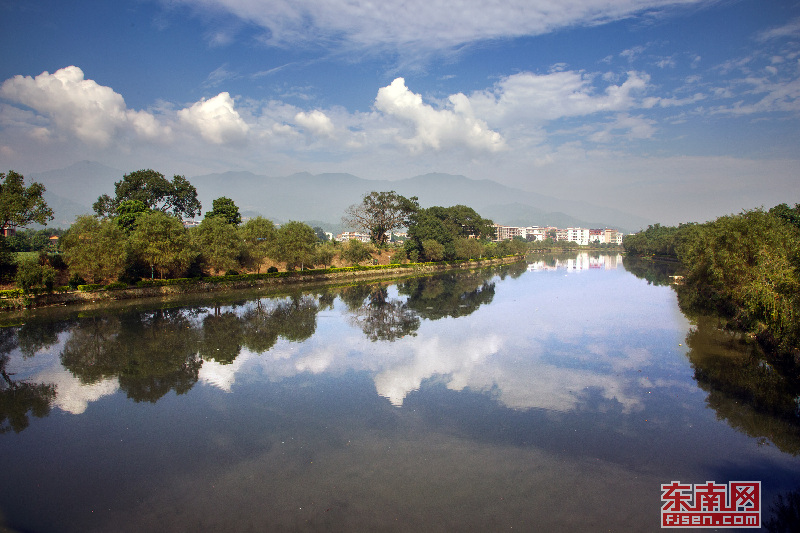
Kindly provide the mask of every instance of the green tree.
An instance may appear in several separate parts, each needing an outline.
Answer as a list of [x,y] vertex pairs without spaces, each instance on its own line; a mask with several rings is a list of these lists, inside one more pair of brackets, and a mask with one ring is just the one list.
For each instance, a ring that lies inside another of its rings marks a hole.
[[423,241],[434,240],[444,246],[443,259],[452,259],[456,257],[455,241],[459,238],[471,238],[484,239],[490,238],[495,235],[492,220],[484,219],[471,208],[461,205],[446,207],[436,206],[425,209],[420,209],[411,217],[408,229],[408,239],[405,245],[406,251],[410,258],[415,251],[418,256],[427,257],[428,260],[436,260],[427,256],[423,245]]
[[102,194],[92,206],[98,216],[109,217],[115,216],[121,203],[127,200],[137,200],[143,203],[150,209],[171,213],[177,217],[193,217],[201,212],[201,204],[197,197],[197,191],[184,176],[175,175],[171,182],[165,178],[163,174],[150,169],[136,171],[125,175],[122,180],[115,183],[115,198]]
[[480,259],[484,253],[484,245],[476,239],[460,237],[455,240],[454,245],[455,253],[457,259]]
[[236,226],[240,224],[242,219],[238,208],[232,199],[225,197],[220,197],[212,201],[212,211],[210,211],[205,214],[205,218],[215,217],[219,217],[227,223]]
[[424,254],[428,261],[442,261],[445,257],[445,246],[433,239],[428,239],[422,242]]
[[275,259],[286,263],[287,270],[292,270],[299,266],[302,270],[306,265],[313,263],[313,256],[314,246],[316,242],[316,236],[313,229],[309,226],[301,222],[291,221],[280,227],[277,233],[275,245],[271,254]]
[[321,242],[326,242],[330,239],[324,230],[324,229],[318,226],[314,226],[313,229],[314,230],[318,240]]
[[141,200],[125,200],[119,204],[116,210],[117,215],[114,220],[119,227],[127,234],[129,234],[134,230],[140,215],[148,211],[147,207]]
[[0,228],[14,228],[28,225],[35,222],[44,225],[53,218],[53,211],[47,205],[43,197],[46,188],[41,184],[35,181],[25,188],[24,177],[11,169],[8,173],[0,173]]
[[237,269],[240,265],[239,261],[244,245],[243,241],[235,226],[227,222],[223,216],[206,216],[201,223],[192,233],[196,247],[200,252],[203,263],[208,267],[218,271],[224,272],[228,270]]
[[28,292],[34,287],[43,285],[52,291],[56,273],[54,268],[49,265],[42,265],[37,258],[27,258],[20,262],[15,277],[15,281],[18,286],[26,292]]
[[330,242],[326,242],[315,247],[313,261],[314,265],[320,265],[327,267],[331,265],[336,254],[336,249]]
[[131,248],[150,267],[152,279],[157,269],[162,279],[171,272],[183,272],[197,255],[190,243],[189,235],[180,220],[173,216],[168,215],[160,211],[152,211],[142,215],[130,238]]
[[127,236],[119,226],[109,220],[100,220],[90,215],[78,216],[78,218],[60,240],[65,259],[71,273],[79,275],[96,283],[105,280],[116,280],[122,272],[125,266],[127,245]]
[[387,233],[394,229],[408,226],[411,217],[419,208],[418,197],[405,198],[394,191],[384,192],[378,192],[374,191],[364,196],[361,203],[350,206],[346,211],[343,221],[346,225],[368,233],[375,244],[382,247],[387,241],[388,237]]
[[340,253],[341,258],[353,265],[356,265],[363,261],[365,261],[372,258],[372,254],[374,250],[372,246],[355,239],[352,239],[345,245]]
[[275,244],[277,233],[276,229],[272,221],[259,216],[248,220],[244,225],[240,226],[239,231],[244,246],[243,257],[245,264],[250,268],[254,268],[260,273],[261,266]]

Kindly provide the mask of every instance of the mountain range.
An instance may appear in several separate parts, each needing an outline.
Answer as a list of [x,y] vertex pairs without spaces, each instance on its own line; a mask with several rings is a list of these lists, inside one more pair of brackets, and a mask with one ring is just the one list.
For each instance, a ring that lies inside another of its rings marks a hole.
[[[653,222],[622,211],[578,201],[561,199],[509,187],[492,180],[475,180],[459,175],[432,173],[395,181],[363,179],[350,174],[336,173],[317,174],[299,173],[283,177],[270,177],[242,171],[201,175],[187,178],[196,188],[204,210],[210,210],[213,199],[223,196],[233,199],[244,216],[261,215],[278,223],[294,220],[302,220],[332,231],[342,230],[341,219],[347,207],[360,202],[362,197],[372,191],[394,191],[406,197],[417,196],[422,207],[464,205],[471,207],[484,217],[501,224],[515,226],[537,226],[612,228],[633,233]],[[91,206],[98,196],[105,193],[113,196],[114,185],[126,172],[89,161],[82,161],[65,168],[32,174],[25,177],[42,183],[46,186],[45,198],[56,214],[51,226],[68,227],[78,215],[92,212]]]

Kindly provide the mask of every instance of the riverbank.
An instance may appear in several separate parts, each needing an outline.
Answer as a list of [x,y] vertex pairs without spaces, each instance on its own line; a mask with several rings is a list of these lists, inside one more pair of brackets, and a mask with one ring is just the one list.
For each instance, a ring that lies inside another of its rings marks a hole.
[[117,283],[105,286],[97,285],[82,285],[76,290],[65,290],[35,294],[24,294],[20,291],[4,291],[0,298],[0,311],[12,311],[20,309],[70,305],[103,301],[131,300],[184,294],[218,292],[248,289],[268,288],[295,285],[338,283],[350,280],[391,279],[456,269],[469,269],[514,263],[523,260],[519,255],[509,257],[457,262],[417,263],[389,265],[363,266],[228,276],[158,280],[143,280],[135,286],[127,286]]

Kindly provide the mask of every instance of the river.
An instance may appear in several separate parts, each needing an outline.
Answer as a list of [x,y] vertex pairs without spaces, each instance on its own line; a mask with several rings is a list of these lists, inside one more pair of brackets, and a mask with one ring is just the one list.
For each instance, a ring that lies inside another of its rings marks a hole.
[[661,528],[662,484],[760,481],[761,521],[768,521],[775,500],[800,486],[798,399],[747,339],[721,330],[712,318],[683,316],[672,287],[634,275],[619,256],[548,257],[499,268],[276,294],[246,292],[130,304],[35,310],[5,317],[1,331],[0,447],[4,481],[0,487],[0,525],[18,531],[653,531]]

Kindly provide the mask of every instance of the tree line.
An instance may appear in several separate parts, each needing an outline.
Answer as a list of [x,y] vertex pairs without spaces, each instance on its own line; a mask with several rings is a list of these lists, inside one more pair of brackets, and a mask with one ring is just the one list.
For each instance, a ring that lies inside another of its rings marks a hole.
[[[238,208],[230,198],[217,198],[198,226],[186,228],[182,219],[199,216],[203,210],[195,188],[184,176],[176,175],[170,180],[157,171],[147,169],[128,173],[114,185],[114,196],[102,194],[93,205],[94,214],[79,216],[68,230],[23,231],[10,238],[0,238],[0,272],[7,280],[12,278],[25,290],[40,286],[52,289],[55,284],[68,282],[72,286],[88,283],[122,282],[128,284],[147,278],[197,277],[211,273],[261,272],[271,262],[269,270],[277,271],[279,265],[288,270],[331,266],[336,258],[352,265],[372,260],[377,252],[391,250],[391,263],[477,259],[523,253],[528,249],[524,242],[493,242],[493,223],[467,206],[421,208],[416,197],[406,198],[393,191],[369,193],[345,212],[344,222],[372,236],[370,244],[353,240],[344,244],[328,242],[322,230],[294,220],[279,226],[260,216],[243,222]],[[33,222],[45,225],[54,215],[43,199],[44,187],[36,182],[26,186],[20,173],[0,174],[0,215],[6,228],[21,228]],[[13,251],[31,250],[50,251],[42,240],[52,234],[60,235],[59,254],[41,253],[39,257],[15,261]],[[390,247],[386,236],[400,228],[408,228],[408,237],[402,245]]]
[[716,312],[730,320],[735,325],[755,335],[761,343],[780,353],[800,354],[800,203],[791,208],[785,203],[767,210],[761,209],[748,210],[736,215],[725,216],[703,224],[683,224],[673,227],[653,225],[646,230],[625,237],[623,244],[629,254],[669,257],[680,262],[684,283],[678,287],[679,301],[684,308]]

